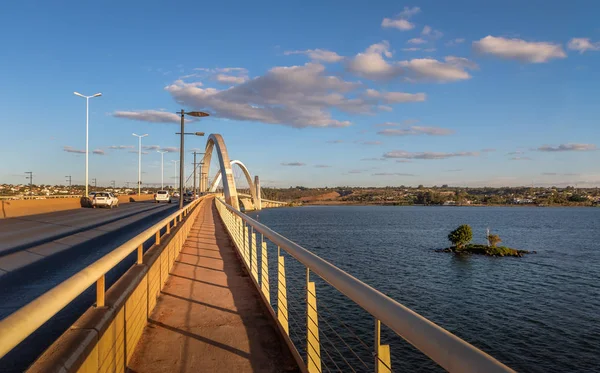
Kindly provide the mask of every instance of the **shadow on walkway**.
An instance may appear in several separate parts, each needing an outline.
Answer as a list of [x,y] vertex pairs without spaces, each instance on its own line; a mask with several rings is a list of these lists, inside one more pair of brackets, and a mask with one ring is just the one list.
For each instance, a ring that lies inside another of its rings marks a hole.
[[201,210],[186,242],[176,262],[129,365],[130,372],[296,372],[300,370],[261,302],[260,297],[238,259],[212,200],[208,199],[200,205]]

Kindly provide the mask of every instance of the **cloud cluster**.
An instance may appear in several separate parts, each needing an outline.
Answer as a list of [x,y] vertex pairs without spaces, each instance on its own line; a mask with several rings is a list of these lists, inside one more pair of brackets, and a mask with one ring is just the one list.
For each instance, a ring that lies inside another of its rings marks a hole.
[[313,61],[328,63],[333,63],[338,62],[344,59],[344,57],[339,55],[335,52],[327,50],[321,49],[309,49],[307,50],[303,50],[285,51],[283,55],[290,55],[301,54],[306,55]]
[[208,75],[209,78],[218,82],[224,85],[234,85],[243,83],[249,79],[248,70],[244,68],[238,67],[230,67],[226,68],[196,68],[193,70],[202,72],[204,74],[191,74],[184,77],[184,78],[195,77],[200,77]]
[[[139,111],[115,111],[112,115],[118,118],[123,118],[132,120],[149,122],[158,123],[180,123],[181,119],[180,115],[173,113],[164,111],[152,110],[143,110]],[[187,122],[190,119],[186,119]]]
[[580,55],[581,54],[587,51],[600,51],[600,42],[591,42],[589,38],[572,38],[569,42],[567,46],[569,49],[579,51]]
[[357,54],[347,65],[347,70],[361,77],[373,80],[390,80],[404,74],[409,81],[429,81],[442,83],[468,79],[472,76],[465,70],[469,69],[473,70],[478,68],[477,64],[465,58],[450,56],[445,57],[444,62],[428,58],[399,61],[391,61],[392,54],[388,41],[383,42],[371,45],[362,53]]
[[382,27],[387,28],[393,28],[404,31],[410,30],[414,28],[414,24],[409,21],[410,18],[420,12],[420,7],[414,7],[410,8],[406,6],[403,11],[393,18],[384,18],[381,24]]
[[400,150],[393,151],[384,153],[383,157],[388,158],[412,159],[431,160],[444,159],[456,157],[474,157],[480,154],[477,152],[456,152],[452,153],[434,152],[411,152]]
[[285,163],[281,163],[282,166],[304,166],[307,164],[300,162],[289,162]]
[[[152,151],[160,151],[170,153],[178,153],[179,151],[179,147],[162,147],[158,145],[144,145],[143,144],[142,149]],[[133,151],[136,152],[138,151]]]
[[105,155],[105,151],[101,149],[95,149],[94,151],[93,149],[93,154],[101,155]]
[[378,96],[372,95],[357,96],[356,90],[361,87],[360,83],[346,81],[336,76],[327,75],[322,64],[308,63],[302,66],[280,67],[271,68],[266,74],[236,86],[223,90],[212,88],[205,88],[198,84],[178,80],[165,88],[179,103],[193,107],[206,109],[214,116],[236,120],[253,121],[274,124],[282,124],[298,128],[311,127],[344,127],[350,125],[350,121],[333,119],[329,110],[335,109],[344,112],[365,114],[388,109],[380,104],[416,101],[424,100],[424,94],[413,95],[396,92],[389,92]]
[[397,129],[385,129],[377,132],[377,134],[385,136],[403,136],[418,135],[441,136],[445,136],[453,134],[454,132],[453,130],[444,128],[437,127],[415,126],[411,126],[407,128]]
[[538,151],[549,152],[576,151],[588,151],[597,150],[596,144],[573,143],[568,144],[562,144],[555,146],[545,145],[537,148]]
[[135,147],[132,145],[113,145],[108,147],[110,148],[108,149],[119,150],[133,149]]
[[496,37],[489,35],[477,41],[473,42],[474,49],[480,53],[491,55],[506,59],[512,59],[528,63],[545,63],[552,59],[561,58],[566,58],[566,55],[561,46],[561,45],[548,42],[530,42],[520,39],[514,38],[510,39],[501,37]]
[[533,159],[529,157],[525,157],[517,156],[515,157],[508,158],[510,159],[508,160],[519,161],[528,161]]

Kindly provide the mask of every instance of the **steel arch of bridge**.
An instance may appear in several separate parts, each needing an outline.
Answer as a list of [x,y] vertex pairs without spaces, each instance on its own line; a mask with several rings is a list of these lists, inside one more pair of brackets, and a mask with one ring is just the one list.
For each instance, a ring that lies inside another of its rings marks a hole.
[[[253,180],[247,167],[239,160],[230,160],[224,140],[220,134],[211,134],[208,138],[203,159],[201,171],[201,190],[211,192],[215,192],[219,182],[223,181],[223,189],[227,203],[239,210],[239,206],[238,195],[232,170],[233,165],[238,165],[243,172],[249,186],[251,199],[255,209],[260,210],[261,206],[260,195],[257,195],[257,185]],[[213,150],[216,146],[220,170],[208,188],[208,178],[210,170],[210,162]],[[222,178],[225,173],[226,177]]]

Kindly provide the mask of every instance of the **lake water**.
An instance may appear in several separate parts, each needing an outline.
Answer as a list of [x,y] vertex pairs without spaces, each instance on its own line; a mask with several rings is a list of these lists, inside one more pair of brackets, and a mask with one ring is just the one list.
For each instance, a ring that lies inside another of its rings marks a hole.
[[[515,370],[525,372],[600,372],[600,208],[456,207],[308,206],[265,210],[258,213],[261,222],[308,249],[495,357]],[[372,345],[373,319],[322,282],[318,282],[321,338],[325,350],[322,354],[328,370],[346,370],[333,345],[355,350],[364,349],[357,337]],[[470,224],[474,232],[474,242],[484,243],[487,226],[503,239],[503,245],[538,252],[522,258],[461,257],[433,251],[448,246],[447,233],[461,224]],[[394,371],[436,371],[436,365],[398,337],[385,330],[383,343],[390,343]],[[303,271],[291,264],[288,282],[291,291],[301,293]],[[302,307],[290,305],[290,329],[302,330]],[[366,350],[349,357],[349,363],[357,371],[362,371],[362,359],[369,365],[372,358]],[[333,330],[338,330],[351,346],[342,346]],[[303,332],[296,331],[291,334],[299,341]],[[358,335],[351,335],[344,326],[350,326]]]

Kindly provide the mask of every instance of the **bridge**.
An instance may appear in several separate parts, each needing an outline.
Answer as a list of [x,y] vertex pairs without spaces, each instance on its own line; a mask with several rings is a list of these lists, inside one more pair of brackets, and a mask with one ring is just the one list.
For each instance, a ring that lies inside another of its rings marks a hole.
[[[406,351],[406,342],[431,361],[424,360],[424,370],[434,369],[435,364],[449,372],[513,372],[494,358],[294,242],[241,212],[241,206],[256,209],[278,206],[283,202],[261,200],[259,177],[252,178],[243,162],[230,160],[223,138],[215,133],[208,137],[199,183],[202,196],[179,209],[169,208],[152,219],[141,219],[144,226],[54,286],[45,290],[0,321],[0,367],[5,371],[50,372],[316,372],[390,372],[401,369],[402,358],[395,351]],[[249,193],[239,193],[232,167],[241,168]],[[352,309],[357,318],[350,320],[334,308]],[[30,267],[26,266],[0,278],[11,279]],[[218,171],[209,179],[213,157]],[[97,249],[96,242],[86,241],[88,250]]]

